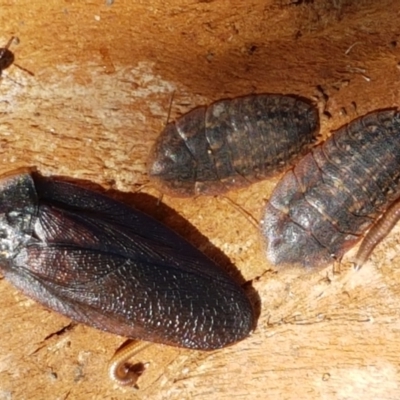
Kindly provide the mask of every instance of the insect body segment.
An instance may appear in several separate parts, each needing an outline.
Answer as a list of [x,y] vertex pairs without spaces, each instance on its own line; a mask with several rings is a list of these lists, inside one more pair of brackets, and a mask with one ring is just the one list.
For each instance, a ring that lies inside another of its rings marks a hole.
[[354,245],[379,215],[381,215],[400,194],[400,112],[393,110],[373,112],[336,131],[326,142],[310,151],[292,170],[287,172],[275,189],[266,207],[261,227],[267,242],[267,257],[275,264],[298,264],[312,268],[325,265],[335,258],[340,258],[350,247]]
[[157,140],[150,154],[148,165],[150,179],[164,192],[179,197],[221,194],[231,189],[244,187],[286,169],[298,155],[303,153],[315,140],[319,125],[317,109],[305,101],[289,95],[253,95],[227,100],[220,100],[207,107],[199,107],[186,114],[173,123],[168,124]]

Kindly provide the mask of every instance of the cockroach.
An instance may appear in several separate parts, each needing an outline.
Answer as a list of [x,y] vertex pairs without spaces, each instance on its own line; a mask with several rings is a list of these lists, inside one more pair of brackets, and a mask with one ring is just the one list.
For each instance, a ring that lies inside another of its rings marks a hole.
[[[202,253],[177,234],[152,218],[104,195],[65,181],[41,176],[30,170],[5,175],[0,182],[0,271],[4,277],[25,294],[43,305],[76,321],[109,332],[134,339],[199,350],[215,350],[244,339],[253,330],[255,317],[252,306],[243,289],[224,271]],[[110,365],[110,375],[121,384],[127,384],[129,371],[120,365],[128,356],[125,350],[123,357],[117,356]]]
[[31,76],[34,76],[34,73],[14,62],[15,61],[15,57],[13,53],[9,48],[10,48],[11,44],[15,43],[19,43],[19,39],[16,37],[12,36],[7,43],[4,48],[0,48],[0,78],[1,76],[3,71],[11,66],[12,64],[19,69],[23,71]]
[[210,105],[196,108],[181,117],[176,121],[167,125],[154,144],[148,160],[148,174],[150,179],[162,192],[179,197],[221,194],[231,189],[242,188],[286,169],[291,165],[298,156],[304,154],[315,141],[319,128],[318,110],[308,101],[295,96],[271,94],[259,94],[218,101]]
[[12,65],[14,61],[15,58],[13,53],[9,50],[9,48],[15,39],[15,37],[11,37],[5,46],[6,47],[0,48],[0,77],[2,72],[2,71],[6,69]]
[[[380,216],[385,214],[391,204],[400,197],[400,111],[388,109],[373,112],[355,120],[337,131],[321,145],[314,148],[291,170],[286,173],[273,192],[266,207],[261,227],[267,243],[267,257],[273,264],[296,264],[311,268],[322,267],[343,256],[345,252],[357,242]],[[382,238],[387,231],[380,229],[367,238],[366,247],[369,253],[371,244]],[[368,254],[363,251],[360,259],[363,263]]]

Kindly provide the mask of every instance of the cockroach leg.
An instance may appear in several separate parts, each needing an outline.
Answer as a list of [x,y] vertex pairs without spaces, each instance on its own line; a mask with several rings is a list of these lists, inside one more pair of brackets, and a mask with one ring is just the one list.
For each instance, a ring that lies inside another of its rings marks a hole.
[[355,269],[359,270],[367,260],[375,247],[386,237],[396,224],[400,218],[400,201],[396,201],[381,217],[373,227],[369,231],[363,240],[360,246],[356,256],[355,263]]
[[250,223],[258,232],[259,226],[259,225],[256,219],[247,211],[228,197],[226,196],[222,196],[222,195],[219,197],[228,203],[237,211],[245,217]]

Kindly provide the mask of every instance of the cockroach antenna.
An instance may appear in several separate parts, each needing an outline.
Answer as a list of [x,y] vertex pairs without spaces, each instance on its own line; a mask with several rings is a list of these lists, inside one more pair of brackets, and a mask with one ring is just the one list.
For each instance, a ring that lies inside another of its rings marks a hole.
[[13,65],[31,76],[35,76],[32,72],[25,68],[14,62],[15,58],[14,54],[10,49],[11,45],[14,43],[18,44],[19,40],[16,36],[12,36],[7,43],[4,48],[0,48],[0,77],[2,76],[2,72],[13,64]]

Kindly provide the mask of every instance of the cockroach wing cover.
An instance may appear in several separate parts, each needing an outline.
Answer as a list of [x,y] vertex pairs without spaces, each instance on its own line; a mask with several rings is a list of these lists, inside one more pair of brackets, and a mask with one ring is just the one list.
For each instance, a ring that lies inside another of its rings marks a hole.
[[250,302],[242,288],[224,271],[202,253],[178,235],[149,216],[101,194],[70,183],[31,174],[17,174],[0,181],[0,206],[1,258],[0,270],[6,279],[28,296],[45,306],[74,320],[105,331],[135,339],[195,349],[210,350],[223,347],[245,338],[254,327],[254,313]]

